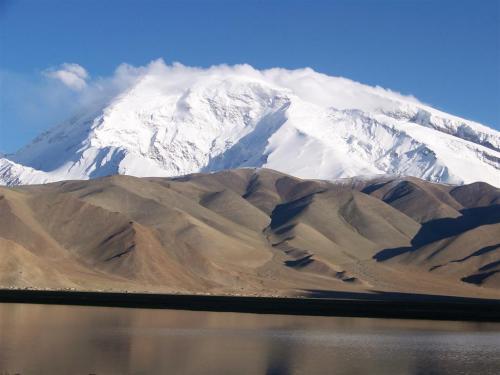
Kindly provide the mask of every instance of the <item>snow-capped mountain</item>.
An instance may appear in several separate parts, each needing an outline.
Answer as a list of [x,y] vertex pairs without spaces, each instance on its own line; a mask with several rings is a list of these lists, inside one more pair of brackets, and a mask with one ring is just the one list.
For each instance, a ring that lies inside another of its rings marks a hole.
[[0,157],[0,183],[8,185],[40,183],[68,179],[86,179],[113,174],[127,174],[137,176],[172,176],[240,167],[267,167],[303,178],[333,179],[358,175],[391,174],[415,176],[432,181],[459,184],[481,180],[500,187],[500,133],[483,125],[444,113],[421,103],[416,99],[377,87],[371,87],[342,78],[323,75],[310,69],[291,70],[273,69],[260,71],[246,65],[234,66],[218,66],[206,69],[191,68],[176,64],[169,66],[158,60],[141,71],[134,83],[95,112],[83,115],[47,131],[16,153]]

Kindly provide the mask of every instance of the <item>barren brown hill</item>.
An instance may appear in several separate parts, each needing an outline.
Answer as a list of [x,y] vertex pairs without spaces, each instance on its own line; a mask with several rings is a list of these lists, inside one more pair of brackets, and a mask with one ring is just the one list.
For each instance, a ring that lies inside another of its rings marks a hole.
[[379,178],[371,180],[345,180],[334,182],[303,180],[267,169],[239,169],[210,174],[197,174],[176,178],[140,178],[116,176],[87,181],[72,181],[12,188],[0,188],[0,287],[94,290],[118,290],[164,292],[258,295],[317,295],[330,291],[390,291],[500,298],[500,190],[482,182],[458,187],[435,184],[412,178]]

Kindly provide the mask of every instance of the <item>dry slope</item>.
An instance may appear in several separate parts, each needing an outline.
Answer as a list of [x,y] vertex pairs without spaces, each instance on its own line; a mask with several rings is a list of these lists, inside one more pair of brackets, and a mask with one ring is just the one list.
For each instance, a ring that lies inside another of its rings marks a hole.
[[373,290],[500,297],[500,190],[484,183],[477,183],[458,187],[434,184],[413,178],[380,178],[372,180],[349,179],[332,182],[299,179],[267,169],[239,169],[210,174],[197,174],[176,178],[142,178],[116,176],[87,181],[70,181],[41,185],[0,188],[0,287],[105,290],[276,295],[318,295],[331,290],[358,292]]

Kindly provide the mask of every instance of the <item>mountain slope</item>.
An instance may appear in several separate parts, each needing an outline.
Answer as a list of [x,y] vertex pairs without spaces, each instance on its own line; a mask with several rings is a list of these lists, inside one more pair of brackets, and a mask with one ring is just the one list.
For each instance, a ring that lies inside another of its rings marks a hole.
[[435,110],[411,98],[387,90],[367,86],[341,78],[323,75],[309,69],[295,70],[274,69],[259,71],[247,66],[221,66],[204,69],[191,68],[180,65],[167,66],[160,60],[149,65],[132,86],[102,105],[99,110],[71,120],[48,131],[17,152],[4,157],[0,165],[0,184],[11,185],[72,179],[86,179],[115,174],[139,176],[176,176],[196,172],[208,172],[241,167],[268,167],[302,178],[334,179],[359,175],[389,174],[413,176],[431,181],[455,184],[483,181],[500,187],[500,134],[493,129]]
[[[41,185],[29,185],[0,189],[0,287],[99,290],[119,290],[276,295],[305,295],[311,290],[371,291],[376,290],[492,297],[499,297],[500,251],[500,190],[483,183],[457,187],[431,183],[413,178],[382,177],[370,180],[346,180],[335,183],[316,180],[304,180],[271,170],[246,168],[209,174],[196,174],[175,178],[138,178],[127,176],[114,176],[85,181],[67,181]],[[428,214],[424,214],[421,203],[425,200],[440,204],[437,209],[430,205]]]

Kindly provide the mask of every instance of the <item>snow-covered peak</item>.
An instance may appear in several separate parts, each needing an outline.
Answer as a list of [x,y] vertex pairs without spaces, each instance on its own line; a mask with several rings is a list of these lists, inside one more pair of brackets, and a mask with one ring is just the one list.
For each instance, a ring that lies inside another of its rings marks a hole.
[[52,181],[51,176],[43,172],[35,170],[32,168],[20,165],[13,162],[7,159],[0,157],[0,185],[5,185],[12,186],[16,185],[33,184],[43,183]]
[[178,64],[168,66],[157,60],[140,71],[133,83],[93,113],[87,113],[58,126],[41,135],[30,144],[9,157],[11,161],[5,162],[0,182],[7,184],[42,182],[49,180],[84,179],[119,173],[140,176],[169,176],[239,167],[269,167],[301,177],[331,179],[366,174],[394,174],[415,176],[438,182],[461,183],[483,180],[500,187],[500,136],[498,132],[485,126],[441,112],[421,103],[416,99],[377,87],[370,87],[344,78],[327,76],[309,69],[289,70],[281,69],[257,70],[247,65],[213,67],[206,69],[188,67]]

